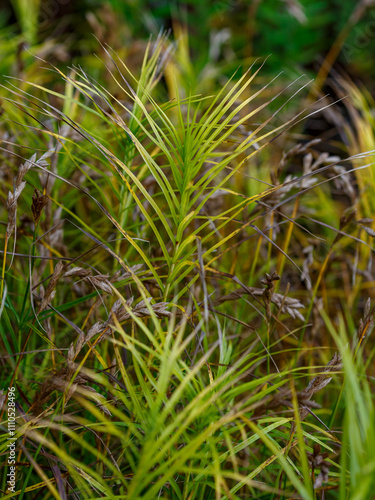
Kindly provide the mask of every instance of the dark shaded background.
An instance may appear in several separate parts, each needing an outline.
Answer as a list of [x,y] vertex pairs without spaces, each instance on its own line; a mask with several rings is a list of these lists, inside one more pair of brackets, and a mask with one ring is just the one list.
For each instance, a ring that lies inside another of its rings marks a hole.
[[197,66],[204,66],[210,58],[228,65],[229,73],[238,61],[252,62],[253,58],[271,55],[267,63],[266,71],[273,74],[282,70],[288,78],[304,73],[315,76],[333,46],[333,68],[363,82],[372,89],[374,80],[375,20],[374,1],[340,0],[213,0],[192,0],[183,2],[160,0],[110,0],[106,2],[95,0],[1,0],[0,5],[0,25],[1,75],[18,72],[10,55],[19,52],[18,65],[27,64],[27,57],[21,54],[25,46],[41,50],[42,45],[49,45],[47,53],[49,59],[68,63],[80,61],[94,52],[99,46],[93,34],[103,43],[107,43],[114,48],[129,47],[137,40],[147,39],[151,35],[156,36],[162,29],[170,29],[172,37],[177,36],[181,28],[189,32],[189,44],[191,56]]

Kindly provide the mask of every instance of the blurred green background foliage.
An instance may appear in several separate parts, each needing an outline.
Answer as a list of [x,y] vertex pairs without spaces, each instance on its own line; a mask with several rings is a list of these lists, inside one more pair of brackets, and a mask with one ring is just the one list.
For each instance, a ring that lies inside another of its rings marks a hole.
[[48,53],[53,57],[69,63],[91,56],[92,51],[98,48],[97,40],[116,49],[129,45],[135,40],[145,40],[163,30],[170,30],[176,39],[183,32],[189,34],[189,50],[197,66],[203,67],[208,61],[223,62],[229,74],[239,61],[249,62],[258,57],[270,56],[265,69],[272,74],[283,71],[288,78],[303,73],[316,74],[332,47],[338,46],[340,50],[335,58],[335,68],[361,80],[371,87],[375,70],[372,63],[375,46],[375,12],[372,1],[306,0],[192,0],[183,2],[162,0],[110,0],[106,2],[95,0],[3,0],[0,4],[0,40],[2,55],[1,74],[12,74],[18,70],[12,66],[14,52],[18,53],[18,68],[28,60],[28,54],[23,54],[25,47],[41,50],[41,45],[59,45],[59,50]]

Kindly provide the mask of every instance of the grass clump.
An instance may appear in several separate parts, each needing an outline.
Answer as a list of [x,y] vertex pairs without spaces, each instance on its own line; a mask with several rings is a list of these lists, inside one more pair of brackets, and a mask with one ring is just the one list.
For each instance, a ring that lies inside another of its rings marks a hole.
[[[172,98],[167,94],[177,61],[167,40],[162,37],[148,46],[139,75],[133,75],[123,61],[106,49],[108,83],[104,87],[79,68],[66,73],[53,67],[65,84],[62,93],[29,81],[27,92],[10,81],[4,101],[7,140],[3,142],[3,234],[1,300],[2,385],[17,390],[17,490],[8,492],[4,466],[2,484],[3,498],[213,499],[370,498],[374,483],[374,408],[371,387],[373,349],[368,339],[373,323],[371,276],[373,222],[367,210],[370,192],[349,181],[373,170],[369,152],[353,149],[349,158],[320,151],[319,139],[298,140],[289,130],[314,111],[291,105],[305,86],[270,94],[269,85],[258,86],[259,68],[237,73],[212,95],[191,95],[175,81]],[[1,451],[6,456],[6,391],[0,399],[3,415]]]

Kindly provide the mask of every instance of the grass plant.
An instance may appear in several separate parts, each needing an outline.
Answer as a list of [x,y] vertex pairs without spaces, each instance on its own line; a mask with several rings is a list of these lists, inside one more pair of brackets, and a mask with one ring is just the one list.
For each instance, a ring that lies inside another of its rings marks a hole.
[[100,84],[83,68],[48,67],[62,83],[59,90],[32,80],[26,86],[11,78],[6,86],[2,151],[2,219],[3,229],[0,339],[2,352],[1,455],[7,457],[7,387],[16,387],[17,428],[16,492],[7,491],[7,467],[2,468],[1,490],[3,499],[174,499],[179,500],[242,499],[369,500],[375,485],[373,360],[374,350],[370,335],[374,319],[373,296],[372,143],[358,140],[365,120],[355,99],[350,106],[357,119],[344,130],[352,141],[342,156],[319,151],[319,139],[297,136],[299,123],[317,111],[294,104],[309,84],[296,81],[284,89],[273,92],[274,81],[259,86],[262,64],[239,70],[221,86],[211,81],[212,94],[200,93],[198,77],[192,93],[182,80],[181,53],[175,54],[166,37],[162,36],[148,45],[139,74],[133,74],[121,58],[104,46],[107,85]]

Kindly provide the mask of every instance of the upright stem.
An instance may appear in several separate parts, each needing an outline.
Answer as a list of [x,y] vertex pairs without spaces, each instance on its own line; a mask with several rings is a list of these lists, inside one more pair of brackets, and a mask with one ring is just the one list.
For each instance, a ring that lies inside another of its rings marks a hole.
[[5,241],[3,258],[3,262],[1,278],[0,293],[0,303],[1,305],[3,301],[4,285],[5,274],[6,262],[7,251],[8,243],[8,235],[5,236]]

